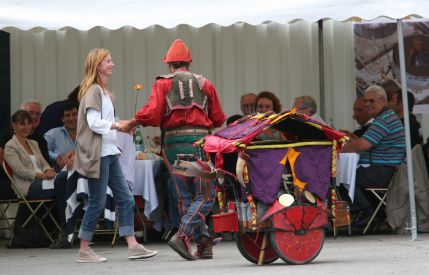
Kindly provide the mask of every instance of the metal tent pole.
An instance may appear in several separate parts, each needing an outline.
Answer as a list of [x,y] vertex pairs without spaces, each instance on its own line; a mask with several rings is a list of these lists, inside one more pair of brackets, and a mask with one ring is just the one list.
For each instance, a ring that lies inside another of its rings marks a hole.
[[326,105],[325,94],[325,76],[324,69],[325,65],[324,58],[324,48],[323,19],[321,19],[317,22],[318,24],[318,43],[319,65],[319,98],[320,96],[319,112],[320,116],[326,121],[328,121],[326,117],[326,108],[325,103]]
[[400,66],[402,91],[403,107],[404,120],[406,143],[406,156],[408,176],[409,197],[410,205],[411,228],[412,236],[412,240],[416,240],[417,238],[416,206],[415,201],[414,180],[411,148],[410,129],[408,102],[405,65],[404,50],[403,32],[402,23],[402,19],[397,19],[398,45]]

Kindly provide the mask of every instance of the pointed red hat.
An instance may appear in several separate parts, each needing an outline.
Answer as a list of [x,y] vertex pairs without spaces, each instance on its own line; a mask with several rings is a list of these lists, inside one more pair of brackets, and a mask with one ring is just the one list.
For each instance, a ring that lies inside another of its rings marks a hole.
[[176,61],[191,62],[192,60],[191,53],[190,51],[184,42],[180,39],[176,39],[172,44],[167,52],[166,56],[164,58],[164,63],[174,62]]

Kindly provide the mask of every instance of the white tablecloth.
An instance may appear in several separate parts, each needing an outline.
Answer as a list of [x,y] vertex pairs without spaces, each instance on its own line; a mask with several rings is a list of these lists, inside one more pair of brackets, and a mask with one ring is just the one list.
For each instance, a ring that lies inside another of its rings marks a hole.
[[354,200],[355,182],[356,175],[356,171],[359,159],[359,155],[355,153],[340,153],[337,162],[337,168],[336,183],[338,187],[342,183],[348,190],[348,194],[352,202]]
[[136,160],[135,165],[135,180],[134,185],[132,189],[133,195],[141,195],[145,202],[144,213],[149,220],[151,212],[155,210],[158,206],[158,200],[156,188],[155,183],[155,179],[160,170],[162,163],[162,159],[158,159],[154,160]]

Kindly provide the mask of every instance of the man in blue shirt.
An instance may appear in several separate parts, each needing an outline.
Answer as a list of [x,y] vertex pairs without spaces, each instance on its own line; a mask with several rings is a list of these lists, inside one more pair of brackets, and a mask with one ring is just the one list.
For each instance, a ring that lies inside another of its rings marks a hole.
[[[61,188],[57,188],[56,199],[57,197],[56,203],[64,208],[65,210],[66,204],[65,200],[68,171],[61,171],[64,167],[68,170],[73,169],[74,159],[76,147],[77,119],[78,109],[79,107],[77,103],[73,101],[66,101],[61,112],[61,120],[64,124],[63,126],[54,128],[45,133],[44,137],[48,143],[49,156],[57,171],[60,171],[55,178],[54,186],[61,186]],[[57,241],[51,245],[51,248],[60,248],[67,247],[70,245],[67,240],[66,227],[65,229],[66,223],[65,212],[64,215],[60,215],[61,232],[59,234]]]
[[74,155],[74,152],[76,148],[76,136],[77,120],[78,104],[72,101],[67,101],[62,109],[61,120],[64,124],[63,126],[54,128],[45,133],[44,137],[48,145],[49,155],[51,162],[55,164],[57,170],[61,170],[66,166],[67,162],[71,160]]
[[401,163],[405,156],[405,134],[403,125],[398,117],[388,106],[386,93],[382,87],[375,85],[370,87],[365,91],[364,100],[368,112],[374,119],[371,125],[365,132],[362,137],[347,143],[342,150],[344,152],[355,152],[360,154],[359,167],[356,174],[356,181],[354,202],[354,206],[362,210],[363,214],[360,220],[353,225],[356,227],[362,227],[368,222],[373,211],[372,207],[370,202],[364,193],[362,189],[374,187],[383,188],[387,188],[397,168]]

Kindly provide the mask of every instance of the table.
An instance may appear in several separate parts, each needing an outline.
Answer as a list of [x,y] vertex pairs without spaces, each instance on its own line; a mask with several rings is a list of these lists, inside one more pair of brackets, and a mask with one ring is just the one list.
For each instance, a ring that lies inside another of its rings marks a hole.
[[153,160],[135,160],[135,179],[134,186],[130,187],[132,188],[133,195],[142,196],[145,202],[144,213],[147,218],[150,219],[150,214],[157,208],[159,203],[156,189],[155,180],[161,168],[163,163],[162,159],[157,159]]
[[151,220],[162,220],[162,213],[159,214],[153,211],[158,208],[159,204],[157,193],[155,180],[162,166],[162,159],[152,154],[146,155],[151,159],[139,160],[135,160],[136,154],[135,146],[134,144],[132,135],[120,132],[117,132],[117,140],[116,144],[122,153],[119,159],[125,177],[132,191],[133,195],[138,196],[142,196],[145,202],[144,213],[147,218]]
[[356,171],[359,159],[359,154],[355,153],[340,153],[337,161],[337,165],[336,184],[338,187],[342,183],[348,190],[348,195],[353,203],[354,198],[355,186]]

